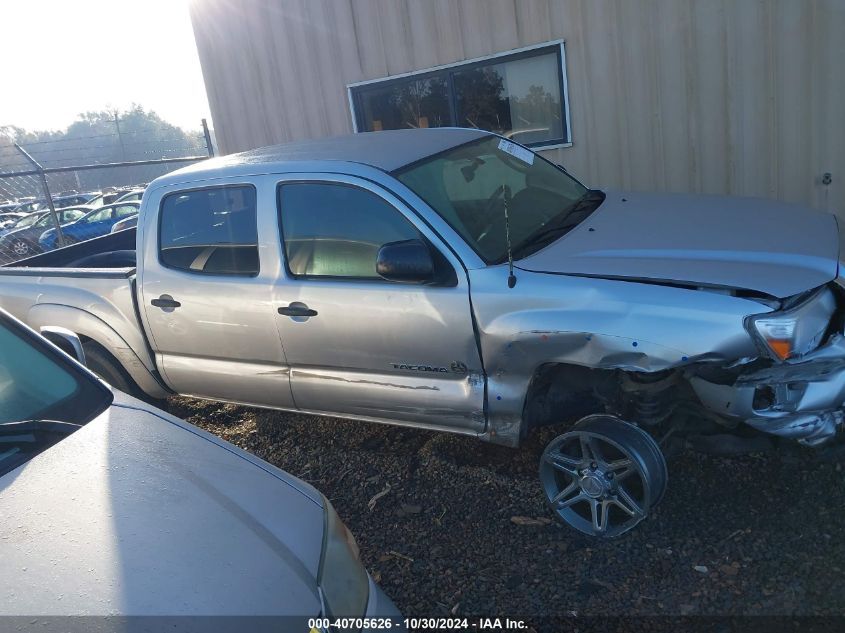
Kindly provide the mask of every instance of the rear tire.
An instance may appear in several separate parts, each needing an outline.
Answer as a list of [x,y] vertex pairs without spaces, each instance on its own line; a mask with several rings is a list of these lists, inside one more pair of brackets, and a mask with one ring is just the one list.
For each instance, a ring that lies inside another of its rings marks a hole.
[[118,390],[160,408],[166,407],[166,401],[154,398],[145,393],[135,382],[115,357],[99,344],[94,341],[86,341],[83,345],[87,367],[94,373],[111,386]]

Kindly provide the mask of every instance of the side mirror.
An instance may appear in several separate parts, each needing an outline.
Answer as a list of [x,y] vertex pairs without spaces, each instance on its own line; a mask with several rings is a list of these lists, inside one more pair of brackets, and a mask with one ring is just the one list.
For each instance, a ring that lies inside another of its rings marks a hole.
[[54,326],[44,326],[40,328],[40,334],[51,343],[83,365],[87,364],[81,341],[75,333],[65,328]]
[[382,246],[378,253],[376,264],[376,273],[388,281],[411,283],[425,283],[433,280],[435,273],[434,263],[428,246],[419,239],[408,240],[388,243]]

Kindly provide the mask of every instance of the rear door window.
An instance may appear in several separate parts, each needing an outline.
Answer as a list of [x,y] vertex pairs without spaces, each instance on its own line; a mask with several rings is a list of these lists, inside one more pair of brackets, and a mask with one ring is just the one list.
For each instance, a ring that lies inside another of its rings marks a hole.
[[256,201],[256,189],[249,185],[239,185],[198,189],[170,194],[163,199],[160,215],[159,259],[163,266],[197,274],[255,275],[259,272]]

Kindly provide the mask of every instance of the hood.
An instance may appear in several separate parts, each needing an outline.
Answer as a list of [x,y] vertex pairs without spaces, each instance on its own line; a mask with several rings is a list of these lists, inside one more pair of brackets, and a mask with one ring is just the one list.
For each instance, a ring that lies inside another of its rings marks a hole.
[[519,268],[537,272],[670,282],[751,290],[782,298],[799,293],[831,281],[837,275],[839,242],[837,222],[832,215],[770,200],[702,195],[646,194],[608,191],[606,200],[592,215],[562,238],[516,263]]
[[5,571],[0,576],[0,615],[318,615],[321,609],[315,584],[322,547],[324,517],[321,498],[310,486],[190,425],[117,393],[115,403],[96,419],[19,468],[0,478],[0,555]]

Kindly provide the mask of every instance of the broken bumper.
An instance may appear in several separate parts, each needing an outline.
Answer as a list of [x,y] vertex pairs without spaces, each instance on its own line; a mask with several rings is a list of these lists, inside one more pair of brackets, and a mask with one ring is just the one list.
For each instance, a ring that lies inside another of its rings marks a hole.
[[732,385],[715,384],[698,377],[691,378],[690,382],[704,406],[721,415],[740,419],[757,430],[767,433],[796,440],[808,446],[817,446],[832,438],[845,419],[845,337],[836,333],[825,345],[806,355],[800,361],[788,362],[742,376]]

